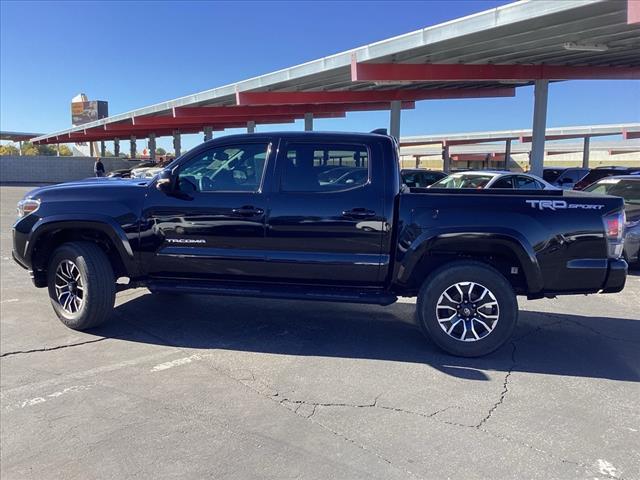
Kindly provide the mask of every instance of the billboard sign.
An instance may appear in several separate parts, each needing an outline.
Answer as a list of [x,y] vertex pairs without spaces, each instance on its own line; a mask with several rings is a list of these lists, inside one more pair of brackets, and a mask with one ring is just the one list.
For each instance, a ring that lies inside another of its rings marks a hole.
[[76,126],[84,124],[104,118],[108,116],[108,101],[80,101],[80,102],[71,102],[72,125]]

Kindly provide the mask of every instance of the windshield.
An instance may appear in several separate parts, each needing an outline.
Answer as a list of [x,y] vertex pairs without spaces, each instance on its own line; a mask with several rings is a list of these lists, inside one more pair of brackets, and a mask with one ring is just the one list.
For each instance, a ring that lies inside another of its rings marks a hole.
[[432,184],[429,188],[484,188],[494,177],[493,175],[481,174],[452,174]]
[[617,179],[613,178],[607,178],[600,181],[587,187],[585,191],[622,197],[628,204],[640,205],[640,179],[636,180]]

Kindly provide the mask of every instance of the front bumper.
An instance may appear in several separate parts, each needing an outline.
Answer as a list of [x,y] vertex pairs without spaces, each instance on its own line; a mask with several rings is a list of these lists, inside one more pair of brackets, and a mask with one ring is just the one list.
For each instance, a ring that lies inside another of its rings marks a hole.
[[627,262],[622,259],[609,259],[608,270],[606,279],[601,293],[614,293],[622,291],[625,285],[628,267]]

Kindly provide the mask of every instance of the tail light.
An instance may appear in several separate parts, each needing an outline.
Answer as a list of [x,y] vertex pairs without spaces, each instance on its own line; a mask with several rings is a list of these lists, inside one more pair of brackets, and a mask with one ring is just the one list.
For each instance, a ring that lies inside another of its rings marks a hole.
[[608,248],[608,256],[611,258],[618,258],[622,255],[623,249],[624,230],[625,222],[625,214],[624,209],[618,212],[604,216],[603,219]]

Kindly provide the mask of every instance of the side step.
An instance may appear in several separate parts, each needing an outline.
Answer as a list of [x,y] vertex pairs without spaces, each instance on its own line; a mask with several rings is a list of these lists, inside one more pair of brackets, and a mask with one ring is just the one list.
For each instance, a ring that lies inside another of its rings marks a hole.
[[309,285],[305,286],[285,284],[269,284],[218,282],[191,280],[150,279],[146,286],[153,292],[167,291],[166,292],[246,297],[323,301],[380,305],[385,306],[396,302],[397,297],[391,293],[378,289],[359,289],[351,287],[340,288]]

